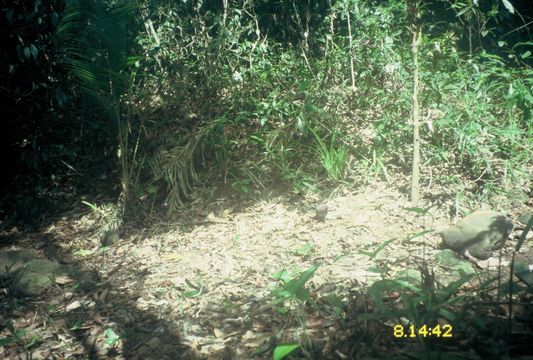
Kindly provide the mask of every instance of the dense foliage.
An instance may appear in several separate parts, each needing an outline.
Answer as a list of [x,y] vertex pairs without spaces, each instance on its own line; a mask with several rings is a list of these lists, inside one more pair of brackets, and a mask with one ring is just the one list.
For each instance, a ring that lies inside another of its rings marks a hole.
[[[30,187],[42,189],[14,202],[3,199],[3,207],[19,216],[33,217],[35,198],[66,186],[59,179],[116,179],[115,196],[146,215],[161,207],[170,214],[194,195],[196,184],[214,182],[244,192],[282,182],[296,191],[314,189],[328,182],[357,182],[388,173],[393,166],[407,169],[410,161],[412,93],[411,25],[422,28],[423,40],[420,51],[420,103],[422,110],[422,173],[428,175],[428,168],[437,180],[485,195],[504,190],[519,194],[531,168],[533,87],[531,10],[526,1],[429,0],[420,2],[393,0],[286,1],[246,0],[233,2],[171,1],[98,1],[49,1],[2,2],[2,36],[6,40],[2,54],[2,91],[6,100],[1,113],[8,131],[3,134],[4,169],[11,169],[4,180],[12,185],[33,178]],[[419,13],[410,13],[414,3]]]

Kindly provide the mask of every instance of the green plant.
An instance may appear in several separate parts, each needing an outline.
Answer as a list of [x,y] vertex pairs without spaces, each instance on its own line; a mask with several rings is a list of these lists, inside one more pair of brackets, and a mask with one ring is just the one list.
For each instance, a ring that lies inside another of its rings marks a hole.
[[116,345],[121,338],[113,329],[109,328],[105,330],[104,334],[106,338],[105,342],[107,345],[112,346]]
[[33,347],[41,342],[42,338],[41,335],[33,334],[29,338],[28,330],[23,328],[17,329],[15,327],[14,321],[11,319],[6,319],[4,322],[4,326],[8,329],[11,335],[6,337],[0,338],[0,346],[7,346],[16,343],[21,346],[27,351]]
[[[291,315],[291,310],[292,306],[296,305],[297,317],[302,327],[305,328],[304,313],[303,307],[305,302],[313,302],[311,298],[309,290],[305,288],[305,285],[310,279],[319,267],[320,262],[299,273],[296,276],[284,270],[273,275],[274,279],[280,281],[282,286],[272,291],[274,299],[274,305],[287,304],[288,302],[289,307],[281,308],[282,312]],[[301,345],[295,344],[285,344],[276,346],[274,353],[274,358],[282,359]],[[308,354],[306,348],[309,342],[305,341],[302,348],[303,354]]]
[[141,57],[131,55],[131,36],[129,32],[129,28],[139,7],[136,2],[115,3],[111,6],[95,1],[70,1],[57,28],[55,35],[55,41],[62,53],[61,59],[65,68],[72,74],[78,85],[79,91],[86,95],[91,111],[97,110],[108,120],[111,127],[116,130],[121,179],[121,193],[119,199],[119,207],[122,213],[127,211],[131,205],[130,198],[132,187],[132,164],[135,160],[135,153],[132,157],[129,141],[130,130],[132,126],[130,113],[124,111],[126,98],[136,73],[131,68],[140,62]]
[[[91,209],[96,219],[95,224],[96,229],[97,227],[97,232],[101,240],[111,232],[118,232],[122,225],[123,221],[121,210],[116,204],[112,204],[110,203],[98,205],[83,200],[82,203],[87,206]],[[87,254],[86,251],[80,250],[77,254],[82,255]]]
[[184,291],[181,295],[187,298],[192,298],[197,297],[203,294],[204,290],[204,286],[201,284],[195,284],[190,281],[187,279],[185,280],[187,284],[192,290]]
[[335,133],[332,137],[329,146],[328,146],[315,130],[309,129],[314,136],[316,141],[316,152],[320,160],[330,179],[334,181],[339,181],[344,177],[347,164],[346,161],[346,149],[345,145],[341,143],[337,143]]
[[289,344],[282,344],[276,345],[276,346],[273,353],[273,360],[280,360],[284,359],[284,358],[295,350],[299,348],[301,346],[298,344],[291,343]]
[[315,247],[313,244],[307,243],[302,246],[294,250],[295,253],[301,256],[305,257],[312,253],[313,252]]
[[232,183],[232,187],[237,190],[245,194],[249,192],[250,180],[246,179],[240,179],[242,180],[237,180]]
[[[415,329],[436,326],[441,318],[454,324],[458,324],[464,314],[465,305],[460,303],[464,301],[464,296],[457,295],[458,290],[474,276],[474,274],[464,274],[458,280],[454,281],[443,287],[439,287],[434,275],[424,263],[419,270],[404,270],[394,279],[385,279],[374,282],[368,290],[369,295],[377,307],[377,314],[362,314],[359,319],[384,319],[395,320],[396,324],[404,324],[401,319],[406,319],[408,323],[413,325]],[[417,338],[422,350],[420,359],[430,356],[431,348],[430,344],[425,337],[417,333]],[[384,302],[382,298],[391,293],[399,293],[400,306]],[[462,307],[462,311],[453,310],[452,307],[457,305]]]
[[296,277],[292,278],[288,272],[284,271],[275,274],[274,278],[282,282],[282,287],[272,292],[275,298],[275,303],[278,304],[282,303],[288,300],[290,301],[297,300],[303,302],[311,300],[309,291],[305,287],[306,282],[312,277],[315,271],[319,268],[320,264],[315,264],[308,269],[302,272]]

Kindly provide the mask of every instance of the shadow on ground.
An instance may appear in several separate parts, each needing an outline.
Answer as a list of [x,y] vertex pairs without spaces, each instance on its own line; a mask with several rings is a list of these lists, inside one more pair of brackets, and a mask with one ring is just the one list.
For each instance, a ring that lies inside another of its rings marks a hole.
[[[104,280],[100,275],[97,268],[91,268],[90,261],[76,262],[70,254],[64,252],[61,241],[44,233],[27,237],[22,234],[11,238],[2,237],[0,241],[3,245],[1,250],[17,247],[27,249],[41,247],[35,252],[45,258],[55,259],[77,270],[74,282],[63,286],[58,284],[41,295],[30,297],[10,293],[6,282],[2,293],[1,318],[2,329],[0,333],[1,351],[0,357],[8,359],[28,358],[35,359],[63,358],[120,359],[179,359],[195,358],[192,349],[182,343],[177,324],[155,309],[140,309],[136,304],[144,285],[142,271],[137,274],[134,286],[126,290],[120,288],[120,279],[115,279],[110,272]],[[116,270],[126,266],[135,269],[135,264],[117,263]]]

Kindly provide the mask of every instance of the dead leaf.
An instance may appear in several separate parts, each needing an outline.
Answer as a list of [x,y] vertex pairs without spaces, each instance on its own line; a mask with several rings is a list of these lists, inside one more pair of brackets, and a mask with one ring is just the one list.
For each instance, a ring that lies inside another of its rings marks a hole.
[[215,337],[219,338],[223,338],[225,335],[225,334],[222,330],[218,328],[214,328],[214,333]]
[[178,261],[182,259],[182,257],[180,254],[176,253],[167,253],[162,256],[162,259],[168,262],[174,261]]
[[75,310],[81,307],[82,305],[80,301],[77,300],[67,305],[66,310],[67,312]]
[[69,284],[74,282],[74,281],[71,277],[64,275],[62,275],[55,278],[55,282],[58,284],[63,285]]

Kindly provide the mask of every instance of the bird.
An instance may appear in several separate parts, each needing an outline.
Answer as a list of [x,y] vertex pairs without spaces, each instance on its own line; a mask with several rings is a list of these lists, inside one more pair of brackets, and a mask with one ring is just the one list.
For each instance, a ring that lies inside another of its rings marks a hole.
[[491,255],[492,251],[501,249],[512,231],[514,227],[513,222],[506,216],[494,211],[477,211],[462,219],[454,226],[447,228],[440,232],[444,245],[449,248],[463,254],[467,251],[472,256],[480,260],[487,260]]
[[316,212],[315,219],[321,222],[325,222],[326,217],[328,212],[328,206],[325,204],[320,204],[316,206],[315,210]]

